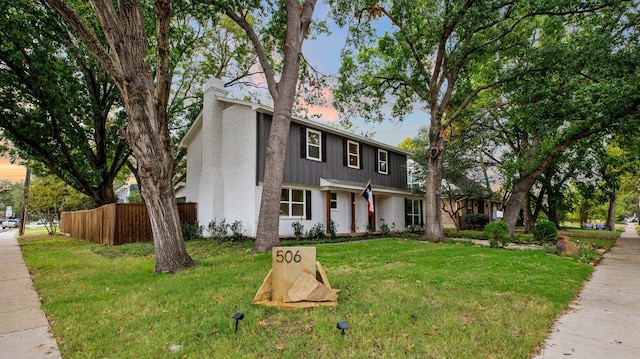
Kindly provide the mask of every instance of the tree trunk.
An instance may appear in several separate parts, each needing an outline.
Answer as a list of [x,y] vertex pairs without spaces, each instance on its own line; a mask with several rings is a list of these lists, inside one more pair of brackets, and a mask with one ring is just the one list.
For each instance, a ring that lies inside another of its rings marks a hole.
[[155,272],[164,272],[175,273],[196,264],[187,253],[183,238],[180,219],[171,180],[173,173],[173,158],[172,143],[167,126],[158,126],[162,121],[155,105],[152,86],[153,81],[144,81],[144,76],[141,74],[131,78],[132,81],[126,83],[129,96],[125,97],[125,105],[129,119],[128,125],[121,133],[130,145],[138,163],[138,176],[143,197],[150,217],[156,257]]
[[[274,109],[274,113],[267,147],[265,163],[265,170],[256,239],[252,252],[256,253],[267,251],[276,246],[280,245],[279,235],[280,207],[281,193],[283,178],[286,149],[291,118],[291,114],[289,111],[289,116],[283,114],[282,103],[277,102],[278,107]],[[291,107],[288,107],[290,112]]]
[[508,202],[505,204],[504,219],[508,226],[509,230],[509,235],[513,235],[517,222],[520,210],[524,208],[525,200],[528,195],[529,191],[535,182],[535,180],[531,176],[528,176],[514,180],[513,186],[513,190]]
[[195,266],[195,262],[187,253],[182,234],[181,222],[179,216],[176,202],[172,187],[164,185],[165,181],[161,183],[156,182],[151,179],[153,177],[146,177],[144,181],[145,183],[144,188],[147,207],[153,232],[156,259],[155,264],[155,272],[162,272],[175,273],[189,267]]
[[282,70],[279,81],[276,82],[274,71],[258,35],[251,26],[245,17],[235,12],[230,8],[226,8],[227,15],[239,25],[246,32],[255,48],[268,85],[269,92],[274,102],[274,112],[266,151],[265,170],[256,238],[252,253],[267,251],[280,244],[279,237],[280,203],[288,137],[294,101],[296,97],[299,75],[302,44],[306,36],[317,0],[307,0],[301,3],[293,0],[287,0],[284,5],[286,6],[286,26],[284,50],[282,61]]
[[425,225],[424,240],[436,242],[443,241],[445,238],[442,226],[442,212],[440,208],[441,199],[442,165],[445,149],[442,131],[442,127],[439,122],[440,116],[433,116],[437,110],[433,110],[431,125],[429,132],[429,149],[426,154],[427,169],[425,179],[425,204],[426,208],[425,219],[426,217]]
[[610,198],[609,203],[608,214],[606,224],[606,229],[610,231],[614,231],[615,229],[615,218],[617,199],[618,190],[616,189],[612,189]]
[[128,1],[118,2],[117,12],[112,2],[92,0],[92,7],[100,23],[109,46],[108,51],[67,2],[60,0],[47,0],[66,20],[76,31],[116,84],[122,96],[129,122],[119,133],[129,144],[138,163],[138,175],[151,222],[156,258],[155,271],[173,273],[196,264],[186,252],[173,188],[171,182],[173,171],[173,147],[168,128],[167,113],[170,86],[169,55],[170,51],[169,28],[171,17],[171,0],[155,0],[157,58],[155,72],[148,61],[149,49],[141,1]]
[[532,211],[531,210],[531,197],[530,195],[526,195],[525,197],[524,195],[524,203],[522,207],[523,208],[524,220],[524,233],[532,233],[535,222],[534,215]]

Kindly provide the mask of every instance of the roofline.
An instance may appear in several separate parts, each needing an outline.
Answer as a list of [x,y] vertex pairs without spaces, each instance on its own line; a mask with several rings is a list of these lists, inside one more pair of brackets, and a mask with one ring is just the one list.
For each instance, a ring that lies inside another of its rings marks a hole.
[[[406,151],[394,146],[390,145],[344,130],[327,125],[320,122],[314,121],[297,116],[292,116],[292,121],[300,124],[344,137],[357,140],[360,142],[369,144],[375,147],[393,151],[399,153],[409,156],[413,155],[413,152]],[[247,101],[216,95],[215,99],[222,102],[241,105],[250,107],[255,111],[273,115],[273,108],[268,106]],[[190,141],[194,134],[197,130],[196,127],[201,126],[202,116],[202,110],[179,144],[180,147],[186,147],[186,143]]]

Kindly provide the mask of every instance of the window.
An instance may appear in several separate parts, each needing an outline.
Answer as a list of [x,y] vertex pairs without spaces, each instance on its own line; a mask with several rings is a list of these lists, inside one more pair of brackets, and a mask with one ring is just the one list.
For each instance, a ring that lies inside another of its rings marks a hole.
[[338,209],[338,205],[337,194],[338,193],[332,192],[330,194],[330,208],[336,210]]
[[416,172],[411,170],[409,170],[407,176],[407,184],[409,189],[412,190],[420,188],[420,184],[418,180],[418,176]]
[[280,213],[280,217],[298,218],[302,218],[310,221],[312,216],[311,199],[312,195],[311,191],[298,189],[283,188],[281,192]]
[[384,174],[388,174],[388,152],[384,150],[379,149],[378,151],[377,162],[377,168],[379,173]]
[[347,151],[348,167],[353,168],[360,168],[360,148],[359,143],[347,140]]
[[422,215],[421,217],[422,207],[422,201],[415,199],[405,199],[405,227],[413,229],[418,228],[423,226]]
[[321,156],[322,152],[321,132],[307,128],[306,133],[306,145],[307,149],[306,154],[306,158],[308,159],[320,161],[322,160]]

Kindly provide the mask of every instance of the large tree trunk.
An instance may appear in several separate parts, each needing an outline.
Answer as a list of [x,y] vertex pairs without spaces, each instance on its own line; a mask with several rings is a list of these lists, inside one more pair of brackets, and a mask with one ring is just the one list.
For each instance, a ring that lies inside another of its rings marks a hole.
[[442,169],[442,165],[445,149],[442,128],[439,122],[440,116],[433,116],[437,110],[433,110],[431,125],[429,133],[429,149],[426,154],[427,171],[425,181],[425,207],[426,205],[424,240],[437,242],[445,240],[442,225],[442,212],[440,208],[441,200]]
[[[280,244],[279,235],[280,205],[286,149],[291,118],[291,112],[288,116],[281,113],[287,109],[282,109],[283,103],[277,102],[278,109],[274,108],[274,113],[267,147],[265,165],[265,172],[262,193],[256,240],[252,252],[255,253],[267,251]],[[289,111],[292,107],[288,107]]]
[[252,253],[267,251],[280,243],[279,239],[280,203],[288,137],[294,101],[296,97],[300,66],[301,50],[303,42],[306,36],[315,6],[317,0],[307,0],[303,2],[288,0],[284,3],[286,7],[286,27],[284,53],[282,60],[282,71],[278,82],[264,47],[259,36],[254,30],[243,12],[238,13],[231,7],[226,8],[226,14],[244,30],[253,44],[265,76],[270,94],[274,102],[274,112],[266,151],[265,170],[256,238]]
[[141,1],[120,1],[116,10],[113,2],[92,0],[93,9],[99,20],[109,47],[108,51],[73,9],[64,0],[47,0],[66,20],[74,29],[114,81],[121,92],[128,118],[128,124],[120,133],[130,146],[138,162],[138,175],[151,221],[156,257],[155,271],[173,273],[196,264],[186,252],[173,188],[171,182],[173,170],[173,148],[168,129],[167,112],[170,82],[169,59],[169,29],[171,10],[171,0],[155,0],[157,53],[155,75],[148,60],[149,50]]
[[616,189],[612,189],[611,192],[609,203],[608,214],[606,224],[606,229],[610,231],[614,231],[615,229],[615,219],[617,199],[618,190]]
[[532,196],[528,195],[524,197],[524,203],[522,207],[523,208],[524,224],[524,233],[532,233],[535,222],[534,214],[531,210],[531,197]]
[[519,214],[521,209],[524,209],[526,197],[527,197],[529,192],[535,181],[532,176],[528,176],[514,180],[513,186],[513,190],[508,202],[505,204],[504,219],[508,226],[509,230],[509,235],[513,235],[517,222]]

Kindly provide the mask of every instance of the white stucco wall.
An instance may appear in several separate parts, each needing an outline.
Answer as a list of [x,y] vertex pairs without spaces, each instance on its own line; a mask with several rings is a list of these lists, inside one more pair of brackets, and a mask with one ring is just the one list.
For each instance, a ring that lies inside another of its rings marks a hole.
[[260,204],[255,202],[256,194],[256,161],[257,151],[255,143],[257,137],[256,114],[250,107],[236,104],[224,110],[222,125],[223,129],[222,144],[223,157],[220,174],[224,185],[223,202],[224,217],[229,225],[238,219],[246,230],[245,235],[254,237],[256,232],[257,220],[254,209]]
[[395,231],[401,231],[405,228],[404,198],[398,197],[384,196],[376,196],[376,229],[380,230],[383,223],[386,223],[390,230]]
[[205,83],[204,90],[201,137],[202,139],[202,165],[198,190],[198,219],[201,224],[206,226],[212,218],[224,218],[223,200],[224,186],[219,172],[222,167],[222,112],[225,105],[216,99],[216,95],[223,95],[223,84],[221,80],[217,79],[210,79]]
[[352,231],[350,230],[351,220],[351,196],[350,192],[340,191],[336,191],[337,195],[337,209],[331,209],[331,218],[334,222],[336,226],[336,232],[340,234],[348,234]]
[[201,188],[200,183],[202,164],[202,139],[201,132],[197,132],[188,146],[187,159],[187,169],[186,186],[182,192],[185,197],[187,202],[199,202],[199,189]]

